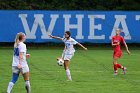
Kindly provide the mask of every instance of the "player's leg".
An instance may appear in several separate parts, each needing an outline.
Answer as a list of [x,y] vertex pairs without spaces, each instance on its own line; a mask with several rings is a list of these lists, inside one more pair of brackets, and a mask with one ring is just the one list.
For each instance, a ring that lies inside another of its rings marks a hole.
[[25,82],[25,86],[27,93],[31,93],[31,90],[29,78],[29,72],[25,73],[23,75]]
[[66,54],[65,51],[62,53],[62,57],[64,61],[64,68],[66,72],[67,77],[69,81],[72,81],[72,79],[69,67],[70,60],[74,54],[75,53],[70,54]]
[[114,57],[113,59],[114,71],[114,75],[117,75],[118,73],[118,68],[122,69],[124,72],[125,75],[126,73],[126,67],[125,67],[118,63],[118,61],[119,57]]
[[[117,62],[117,67],[123,70],[124,72],[125,75],[126,73],[126,67],[125,67],[122,65],[118,63]],[[117,52],[116,55],[119,59],[122,55],[122,52]]]
[[23,77],[25,82],[25,86],[27,93],[31,93],[31,90],[29,78],[29,67],[27,66],[25,67],[23,67],[22,70]]
[[114,75],[117,75],[118,73],[118,64],[117,66],[118,63],[117,62],[119,58],[117,57],[113,57],[113,61],[114,71]]
[[7,93],[11,93],[11,91],[14,85],[18,79],[20,71],[17,67],[12,67],[12,72],[13,72],[11,81],[10,81],[8,86],[7,89]]
[[126,72],[127,68],[122,65],[118,63],[117,62],[117,67],[123,70],[124,74],[126,74]]
[[70,71],[68,65],[69,67],[69,60],[64,60],[64,68],[66,72],[67,77],[69,78],[67,79],[71,81],[72,80]]

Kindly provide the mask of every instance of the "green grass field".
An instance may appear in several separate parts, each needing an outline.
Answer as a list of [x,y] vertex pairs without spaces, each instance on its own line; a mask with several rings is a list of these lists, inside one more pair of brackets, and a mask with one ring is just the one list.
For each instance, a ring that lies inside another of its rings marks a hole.
[[[60,56],[63,48],[59,49],[53,48],[39,49],[41,48],[34,49],[30,48],[32,49],[28,49],[28,53],[32,54],[30,59],[28,59],[28,63],[30,68],[30,79],[31,83],[32,93],[139,93],[140,91],[140,50],[130,50],[132,54],[131,56],[127,55],[123,50],[123,55],[119,62],[128,68],[127,74],[125,75],[124,76],[121,70],[119,70],[119,75],[117,76],[113,76],[112,57],[112,52],[111,48],[106,50],[101,48],[97,49],[90,49],[86,52],[82,50],[77,50],[74,57],[72,59],[70,64],[70,68],[73,80],[72,82],[68,82],[63,67],[57,65],[56,62],[56,58]],[[11,72],[11,66],[13,50],[8,48],[2,49],[0,49],[0,93],[5,93],[9,81],[10,81],[12,73]],[[24,82],[21,74],[19,78],[19,79],[14,87],[12,91],[12,93],[26,93],[24,86]]]

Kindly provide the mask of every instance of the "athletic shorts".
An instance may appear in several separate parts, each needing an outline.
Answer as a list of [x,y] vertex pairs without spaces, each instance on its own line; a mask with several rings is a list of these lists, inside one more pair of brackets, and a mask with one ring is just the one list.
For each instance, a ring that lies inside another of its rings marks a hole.
[[65,52],[65,50],[62,54],[63,61],[64,60],[68,60],[69,62],[74,55],[74,52],[70,53],[71,52]]
[[120,51],[114,51],[113,56],[113,58],[116,57],[120,58],[122,56],[122,52]]
[[17,74],[21,72],[23,74],[29,72],[29,67],[27,66],[29,65],[25,66],[20,69],[18,67],[14,66],[12,66],[12,72]]

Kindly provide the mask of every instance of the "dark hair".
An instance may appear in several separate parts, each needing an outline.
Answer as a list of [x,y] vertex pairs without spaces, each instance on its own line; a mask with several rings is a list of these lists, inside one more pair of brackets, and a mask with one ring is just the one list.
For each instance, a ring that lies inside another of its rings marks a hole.
[[68,39],[71,35],[70,31],[65,31],[65,33],[69,35]]
[[23,39],[23,35],[20,35],[19,37],[19,41],[21,41]]

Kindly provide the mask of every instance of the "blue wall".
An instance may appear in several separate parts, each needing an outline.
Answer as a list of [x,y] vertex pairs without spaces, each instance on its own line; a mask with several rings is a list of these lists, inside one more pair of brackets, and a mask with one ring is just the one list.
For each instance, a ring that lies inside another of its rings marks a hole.
[[18,32],[22,32],[26,33],[27,37],[27,42],[34,42],[38,43],[45,42],[59,42],[58,40],[50,39],[48,36],[48,34],[56,35],[62,37],[63,37],[64,31],[66,30],[70,30],[72,34],[72,37],[76,39],[77,41],[81,42],[102,43],[109,43],[111,42],[110,38],[114,35],[115,31],[115,29],[119,27],[120,28],[122,29],[122,35],[128,43],[140,43],[140,11],[38,11],[40,10],[34,11],[16,11],[18,10],[10,11],[12,10],[7,11],[1,10],[0,13],[0,42],[14,42],[15,37]]

